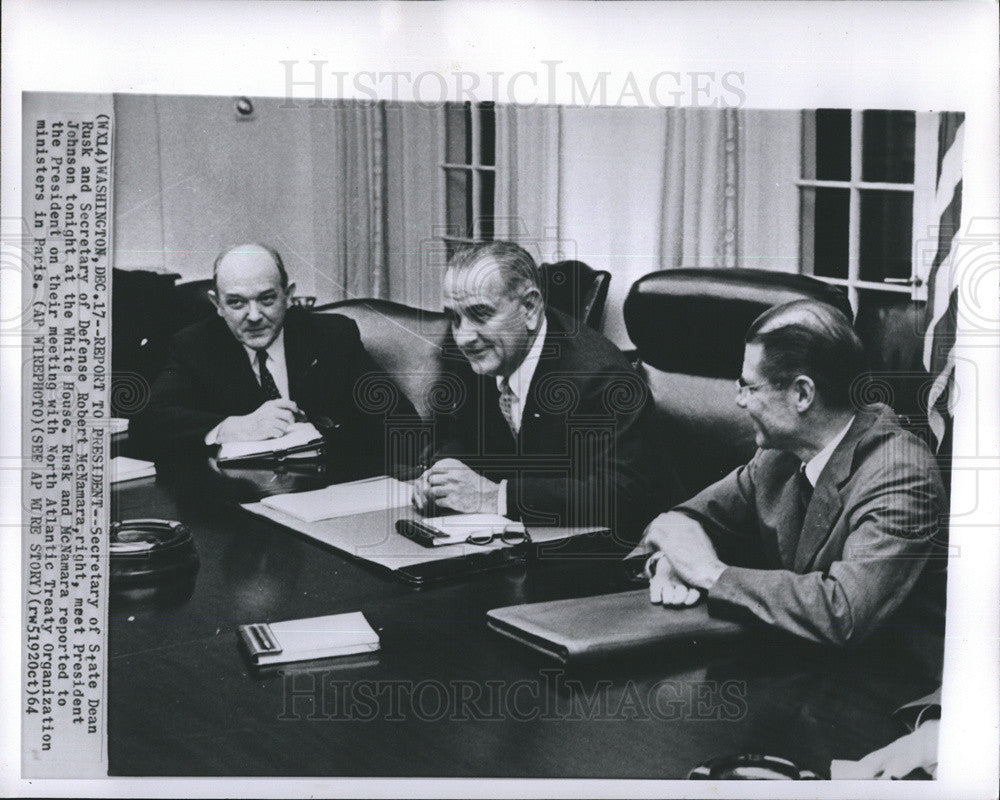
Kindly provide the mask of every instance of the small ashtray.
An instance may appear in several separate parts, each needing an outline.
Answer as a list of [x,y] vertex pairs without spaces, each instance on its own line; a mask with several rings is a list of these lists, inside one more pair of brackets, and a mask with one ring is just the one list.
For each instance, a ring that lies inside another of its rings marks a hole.
[[133,519],[112,523],[110,531],[110,584],[113,591],[144,585],[166,584],[172,581],[178,576],[188,576],[198,569],[199,561],[190,529],[181,522],[155,519]]
[[694,768],[688,775],[688,779],[695,780],[819,780],[820,776],[809,770],[800,769],[793,761],[778,757],[760,754],[739,754],[717,757],[709,760]]

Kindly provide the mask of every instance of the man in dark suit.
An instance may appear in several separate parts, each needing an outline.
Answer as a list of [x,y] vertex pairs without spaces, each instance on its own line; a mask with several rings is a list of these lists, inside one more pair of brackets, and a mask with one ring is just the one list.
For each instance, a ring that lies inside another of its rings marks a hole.
[[857,644],[880,629],[890,635],[930,635],[928,656],[938,660],[943,626],[943,593],[927,561],[941,538],[946,499],[936,463],[923,442],[900,427],[894,414],[884,405],[855,407],[850,394],[865,365],[862,346],[844,314],[819,301],[801,300],[773,308],[757,319],[748,332],[736,399],[753,420],[759,450],[749,463],[652,522],[640,546],[651,552],[651,598],[666,605],[689,605],[705,594],[712,610],[734,611],[808,640],[837,645]]
[[419,509],[499,513],[514,519],[555,526],[610,526],[615,534],[634,542],[652,515],[650,501],[653,472],[649,435],[649,391],[620,351],[602,336],[553,309],[545,309],[534,259],[514,243],[493,242],[468,248],[453,257],[444,279],[445,304],[458,357],[445,358],[445,381],[453,383],[454,405],[435,417],[434,463],[418,480],[414,501]]
[[157,457],[206,454],[208,446],[234,441],[259,441],[283,436],[297,419],[308,418],[323,432],[333,456],[357,462],[364,472],[383,471],[384,416],[367,412],[355,402],[355,386],[363,377],[377,372],[377,367],[364,350],[355,321],[339,315],[313,315],[289,305],[294,292],[278,252],[256,243],[229,248],[215,260],[214,287],[209,294],[218,314],[182,330],[172,339],[168,361],[152,386],[150,405],[132,424],[133,434]]

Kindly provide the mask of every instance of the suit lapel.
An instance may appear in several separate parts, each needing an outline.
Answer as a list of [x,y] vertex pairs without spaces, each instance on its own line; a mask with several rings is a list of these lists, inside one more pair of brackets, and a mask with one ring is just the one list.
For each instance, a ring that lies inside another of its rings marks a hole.
[[258,407],[263,400],[263,394],[247,353],[243,346],[237,341],[223,321],[217,317],[216,322],[216,368],[218,369],[219,385],[225,388],[227,395],[235,398],[250,411]]
[[515,452],[514,439],[509,426],[500,409],[499,402],[499,392],[496,385],[496,379],[492,376],[481,375],[477,377],[479,384],[480,412],[481,424],[478,428],[482,438],[479,444],[482,454],[506,454]]
[[303,321],[292,308],[286,316],[284,331],[284,343],[286,366],[290,398],[300,404],[308,402],[308,390],[309,376],[316,363],[313,342],[303,329]]
[[869,413],[859,412],[847,434],[835,450],[819,478],[804,518],[795,554],[794,570],[800,574],[809,571],[818,552],[827,540],[840,515],[843,505],[840,489],[850,476],[856,448],[861,438],[873,424],[873,417]]
[[538,400],[539,386],[544,385],[547,375],[555,370],[559,362],[559,347],[553,343],[553,333],[561,331],[557,321],[550,313],[547,317],[547,330],[546,339],[543,343],[542,352],[529,386],[527,396],[524,401],[521,423],[518,436],[519,450],[523,450],[522,442],[535,440],[541,426],[541,422],[545,412]]

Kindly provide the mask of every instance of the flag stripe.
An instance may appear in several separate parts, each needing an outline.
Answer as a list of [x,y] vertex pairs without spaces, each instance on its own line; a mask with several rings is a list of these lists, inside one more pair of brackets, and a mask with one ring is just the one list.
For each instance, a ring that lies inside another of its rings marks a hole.
[[[955,187],[951,200],[941,217],[938,238],[938,246],[928,280],[927,331],[930,333],[947,311],[949,303],[941,299],[949,297],[952,291],[952,276],[950,268],[950,257],[954,239],[960,223],[962,183],[960,179]],[[927,335],[924,344],[924,364],[928,371],[934,371],[931,365],[931,352],[933,345],[933,336]]]
[[942,166],[945,155],[952,150],[959,130],[964,120],[964,113],[954,112],[943,112],[939,124],[937,167],[938,175],[942,175]]
[[926,327],[924,346],[924,364],[933,379],[927,399],[928,422],[939,449],[946,436],[951,419],[950,404],[954,377],[955,337],[957,329],[958,292],[954,282],[952,263],[956,244],[955,239],[961,222],[962,156],[964,141],[963,114],[945,112],[940,115],[938,130],[937,176],[934,208],[938,218],[938,244],[928,281],[928,299],[925,313]]

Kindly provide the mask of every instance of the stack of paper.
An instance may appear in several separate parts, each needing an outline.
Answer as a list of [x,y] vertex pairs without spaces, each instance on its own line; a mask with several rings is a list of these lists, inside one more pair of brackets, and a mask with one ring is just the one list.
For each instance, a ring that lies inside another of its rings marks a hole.
[[389,477],[379,478],[334,485],[315,491],[275,495],[262,499],[261,504],[306,522],[314,521],[406,506],[412,502],[412,489],[410,485]]
[[308,457],[316,454],[323,441],[321,434],[310,421],[293,423],[289,432],[279,438],[257,441],[227,442],[221,445],[217,461],[221,463],[228,461],[270,458],[279,455],[298,457]]
[[111,462],[111,483],[115,483],[156,476],[155,463],[122,456],[115,456]]

